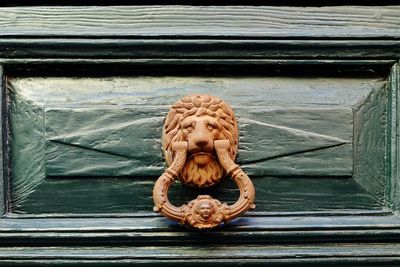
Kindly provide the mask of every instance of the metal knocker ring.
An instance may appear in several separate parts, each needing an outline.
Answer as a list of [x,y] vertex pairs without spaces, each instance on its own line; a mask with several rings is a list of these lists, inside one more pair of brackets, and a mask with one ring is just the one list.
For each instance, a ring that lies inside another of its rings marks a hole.
[[[215,227],[222,222],[226,223],[240,216],[249,209],[254,209],[255,189],[250,179],[238,165],[234,163],[237,154],[238,142],[238,127],[234,113],[228,104],[216,97],[205,95],[190,95],[182,98],[173,105],[168,114],[164,125],[162,141],[165,158],[169,166],[156,182],[153,191],[154,211],[162,213],[167,218],[199,229]],[[173,205],[168,199],[168,191],[171,183],[178,178],[183,184],[200,187],[209,187],[217,183],[226,175],[231,176],[239,188],[240,192],[239,198],[234,204],[229,205],[207,195],[200,195],[195,199],[179,207]]]

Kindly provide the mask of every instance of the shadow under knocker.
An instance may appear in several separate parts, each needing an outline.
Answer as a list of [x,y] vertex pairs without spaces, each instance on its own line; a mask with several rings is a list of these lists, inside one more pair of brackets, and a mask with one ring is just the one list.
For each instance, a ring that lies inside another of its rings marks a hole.
[[[236,120],[233,112],[229,106],[218,98],[207,95],[191,95],[183,98],[176,103],[168,113],[163,132],[163,143],[165,156],[169,166],[156,182],[153,191],[154,211],[162,213],[167,218],[199,229],[215,227],[222,222],[226,223],[240,216],[249,209],[254,209],[255,190],[252,182],[242,169],[234,161],[237,153],[238,137],[238,129]],[[239,188],[240,192],[239,198],[234,204],[229,205],[207,195],[200,195],[195,199],[179,207],[172,205],[168,199],[168,191],[172,182],[178,179],[183,183],[191,186],[208,187],[213,185],[227,175],[231,176]]]

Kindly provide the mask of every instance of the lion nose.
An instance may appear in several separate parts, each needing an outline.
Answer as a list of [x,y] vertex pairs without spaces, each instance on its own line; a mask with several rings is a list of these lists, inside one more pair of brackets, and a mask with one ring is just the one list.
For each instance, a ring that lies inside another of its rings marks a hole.
[[195,141],[194,139],[194,142],[196,145],[197,146],[201,148],[202,148],[206,147],[209,143],[209,139],[206,137],[199,137],[198,139],[197,137]]

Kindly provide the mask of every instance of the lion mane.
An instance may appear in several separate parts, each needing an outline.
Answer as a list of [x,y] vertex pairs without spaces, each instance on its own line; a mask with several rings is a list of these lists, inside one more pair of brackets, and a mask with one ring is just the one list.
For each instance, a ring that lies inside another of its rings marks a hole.
[[216,118],[220,124],[221,132],[223,138],[229,140],[230,144],[229,150],[229,154],[233,161],[236,157],[238,144],[238,133],[237,122],[233,111],[229,105],[217,97],[201,94],[196,94],[183,97],[174,104],[167,115],[164,125],[163,132],[163,148],[165,157],[168,164],[171,166],[173,159],[172,143],[182,141],[184,141],[180,130],[182,120],[192,115],[201,116],[207,115]]

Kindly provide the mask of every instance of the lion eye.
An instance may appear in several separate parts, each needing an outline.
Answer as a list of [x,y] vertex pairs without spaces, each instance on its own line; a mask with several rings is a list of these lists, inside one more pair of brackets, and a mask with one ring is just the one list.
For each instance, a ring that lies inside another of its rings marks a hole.
[[209,131],[210,129],[210,131],[215,129],[215,127],[211,125],[208,125],[207,127]]
[[193,127],[191,126],[187,127],[186,126],[186,130],[190,132],[193,131]]

